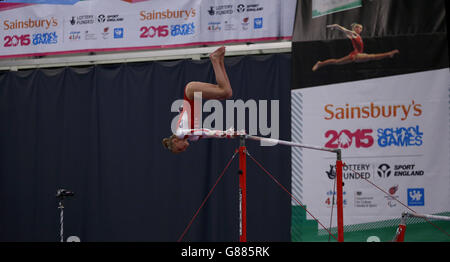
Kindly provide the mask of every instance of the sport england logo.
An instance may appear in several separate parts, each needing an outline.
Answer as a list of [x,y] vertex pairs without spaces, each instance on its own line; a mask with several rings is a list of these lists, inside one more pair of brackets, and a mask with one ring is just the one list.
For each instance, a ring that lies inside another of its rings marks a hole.
[[102,23],[106,21],[106,19],[105,15],[101,14],[102,15],[99,15],[97,19],[98,21],[98,22]]
[[101,14],[97,16],[97,20],[99,23],[112,22],[123,22],[124,20],[124,18],[117,14],[111,15],[107,15]]
[[264,7],[259,4],[248,4],[247,6],[243,4],[238,4],[236,8],[236,10],[238,13],[251,12],[259,12],[264,10]]
[[245,12],[246,8],[245,10],[245,5],[243,4],[239,4],[237,7],[237,12],[240,13]]
[[407,196],[408,206],[424,206],[424,200],[425,196],[424,192],[424,188],[408,188],[407,191]]
[[419,169],[414,163],[412,164],[409,163],[405,164],[396,164],[391,167],[391,166],[385,163],[379,165],[377,171],[378,177],[383,178],[387,178],[393,175],[393,177],[405,177],[418,176],[422,176],[425,174],[424,170]]
[[386,178],[390,176],[391,172],[390,167],[389,165],[384,163],[385,164],[381,164],[378,168],[377,172],[378,176],[382,178]]

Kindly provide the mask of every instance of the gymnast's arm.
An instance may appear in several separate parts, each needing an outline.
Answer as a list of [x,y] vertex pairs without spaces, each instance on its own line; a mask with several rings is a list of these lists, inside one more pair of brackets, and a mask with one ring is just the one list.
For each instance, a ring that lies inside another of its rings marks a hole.
[[327,28],[334,29],[339,29],[337,30],[341,31],[346,34],[347,37],[351,38],[355,38],[355,33],[352,31],[344,27],[337,24],[333,24],[331,25],[327,25]]

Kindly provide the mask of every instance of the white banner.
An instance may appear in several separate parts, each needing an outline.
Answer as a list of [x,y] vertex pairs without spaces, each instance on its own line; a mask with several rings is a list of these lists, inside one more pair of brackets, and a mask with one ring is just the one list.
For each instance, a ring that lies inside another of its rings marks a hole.
[[[239,1],[223,0],[128,0],[88,0],[86,1],[70,1],[71,4],[54,4],[62,1],[41,1],[37,4],[18,4],[0,3],[0,36],[1,42],[0,57],[11,57],[35,55],[62,54],[77,52],[131,50],[233,42],[265,41],[291,38],[295,14],[296,0],[243,0]],[[22,3],[31,1],[17,1]]]
[[[450,72],[445,69],[410,74],[294,90],[292,94],[293,98],[293,138],[298,137],[305,143],[342,149],[342,157],[344,164],[344,224],[349,225],[399,218],[403,211],[411,212],[408,208],[420,213],[432,214],[450,211],[450,135],[449,120]],[[301,193],[301,200],[319,220],[327,223],[330,219],[333,195],[333,181],[335,174],[335,155],[303,149],[302,158],[293,156],[293,189]],[[301,126],[294,119],[302,119]],[[336,209],[333,224],[336,227]],[[297,186],[295,181],[302,181]]]

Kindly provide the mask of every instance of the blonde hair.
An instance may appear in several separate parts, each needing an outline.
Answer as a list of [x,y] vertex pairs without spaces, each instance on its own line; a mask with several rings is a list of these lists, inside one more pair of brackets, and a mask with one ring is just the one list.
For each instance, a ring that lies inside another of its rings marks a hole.
[[364,27],[360,24],[356,23],[352,23],[351,26],[351,27],[353,31],[356,26],[362,27],[361,28],[361,29]]
[[164,138],[162,141],[163,146],[169,150],[172,151],[173,139],[176,138],[176,135],[174,134],[167,138]]

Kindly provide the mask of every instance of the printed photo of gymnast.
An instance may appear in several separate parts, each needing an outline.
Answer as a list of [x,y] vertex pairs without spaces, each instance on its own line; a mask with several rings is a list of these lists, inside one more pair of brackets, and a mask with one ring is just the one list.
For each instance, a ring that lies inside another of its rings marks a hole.
[[362,63],[370,61],[380,60],[388,58],[392,58],[399,53],[398,48],[388,52],[372,54],[364,53],[364,46],[363,41],[361,35],[360,35],[363,29],[362,25],[357,23],[353,23],[350,30],[342,26],[337,24],[327,25],[327,28],[332,30],[336,29],[342,32],[350,39],[354,49],[350,54],[341,58],[333,58],[322,61],[317,61],[315,65],[312,67],[312,71],[316,71],[321,68],[325,66],[334,65],[342,65],[352,63]]

